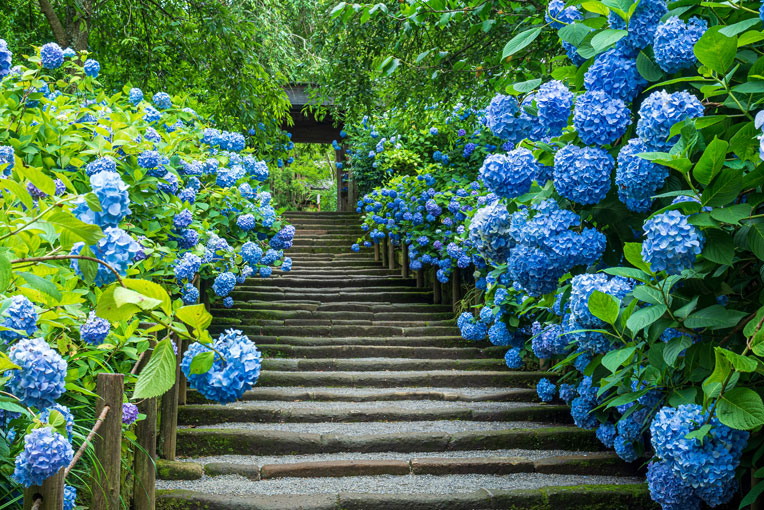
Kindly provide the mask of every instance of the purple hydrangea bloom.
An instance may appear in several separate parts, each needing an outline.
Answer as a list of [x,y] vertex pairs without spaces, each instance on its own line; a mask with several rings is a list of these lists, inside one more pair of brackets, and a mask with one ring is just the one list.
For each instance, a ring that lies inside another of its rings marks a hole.
[[137,419],[139,413],[138,408],[135,404],[129,403],[123,403],[122,408],[122,423],[128,426],[132,425]]

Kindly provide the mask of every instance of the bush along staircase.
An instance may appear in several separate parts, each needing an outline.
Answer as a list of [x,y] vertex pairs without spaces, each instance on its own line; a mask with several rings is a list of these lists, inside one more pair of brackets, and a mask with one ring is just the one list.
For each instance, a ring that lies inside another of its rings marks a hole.
[[445,300],[424,286],[423,278],[406,277],[406,270],[396,269],[395,251],[384,252],[384,266],[368,254],[348,253],[346,246],[360,235],[358,215],[340,213],[293,213],[286,215],[297,230],[292,251],[293,271],[266,279],[249,279],[235,290],[235,308],[213,308],[212,335],[234,327],[246,333],[264,352],[263,370],[258,385],[238,402],[224,406],[213,404],[191,391],[178,413],[177,461],[159,461],[157,509],[304,509],[321,510],[533,508],[538,509],[653,508],[638,465],[628,465],[602,448],[594,433],[571,426],[569,409],[560,402],[538,403],[535,387],[541,378],[554,376],[542,371],[510,371],[504,361],[505,348],[461,339],[451,305],[432,303]]

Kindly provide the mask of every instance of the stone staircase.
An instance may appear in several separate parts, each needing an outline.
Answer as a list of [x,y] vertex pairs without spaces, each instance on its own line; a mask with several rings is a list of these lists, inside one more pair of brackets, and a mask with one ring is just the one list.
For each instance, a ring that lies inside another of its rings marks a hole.
[[253,510],[533,509],[537,510],[654,508],[635,466],[628,466],[603,449],[592,433],[572,426],[566,406],[538,403],[534,387],[543,372],[510,372],[502,359],[506,349],[462,340],[449,306],[432,305],[432,291],[416,288],[416,282],[384,268],[367,252],[351,253],[348,248],[360,234],[358,215],[339,213],[290,213],[287,218],[298,229],[292,250],[293,271],[266,279],[253,279],[236,289],[234,309],[214,308],[213,335],[231,326],[244,330],[265,355],[259,384],[239,402],[220,407],[189,391],[189,403],[179,409],[178,462],[159,462],[158,509]]

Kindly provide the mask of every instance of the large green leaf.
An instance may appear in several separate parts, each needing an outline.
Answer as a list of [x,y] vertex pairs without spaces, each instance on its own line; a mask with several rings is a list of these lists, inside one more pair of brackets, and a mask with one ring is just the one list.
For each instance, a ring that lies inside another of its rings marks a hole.
[[702,384],[702,388],[707,398],[714,398],[720,394],[722,387],[732,371],[732,366],[724,355],[717,350],[714,351],[715,359],[714,370],[704,381]]
[[212,351],[206,351],[198,354],[194,357],[190,364],[189,371],[192,374],[200,374],[208,372],[212,367],[214,363],[215,353]]
[[538,36],[543,29],[539,27],[535,28],[529,29],[513,37],[505,46],[502,53],[502,59],[514,54],[531,44]]
[[141,372],[136,383],[133,399],[142,399],[156,397],[160,396],[170,389],[175,382],[177,360],[173,348],[172,344],[168,337],[157,343],[148,362]]
[[28,272],[17,271],[16,274],[24,279],[29,286],[34,289],[46,294],[52,298],[57,302],[60,302],[63,296],[56,284],[44,278]]
[[588,309],[593,315],[611,325],[615,323],[618,317],[620,307],[620,303],[617,299],[610,295],[602,292],[598,290],[594,290],[588,299]]
[[685,327],[694,329],[699,328],[721,329],[730,328],[736,326],[747,314],[741,311],[728,309],[721,305],[715,304],[692,313],[684,322]]
[[742,189],[742,171],[728,168],[723,170],[720,174],[715,177],[710,185],[702,192],[701,201],[703,205],[713,207],[726,205],[734,201]]
[[641,254],[642,248],[642,243],[625,243],[623,250],[625,259],[637,268],[642,270],[649,274],[653,274],[648,264],[643,259]]
[[704,185],[708,185],[721,169],[726,158],[727,151],[729,144],[725,141],[715,137],[708,145],[693,169],[693,177]]
[[620,367],[622,365],[631,358],[636,350],[636,347],[632,346],[608,352],[601,360],[602,365],[613,373],[615,373]]
[[706,231],[706,242],[702,254],[707,259],[718,264],[725,265],[732,265],[734,257],[734,253],[735,249],[732,237],[724,231],[716,229],[710,229]]
[[59,210],[45,217],[44,220],[54,225],[56,231],[60,232],[66,230],[80,241],[84,242],[88,245],[95,245],[104,235],[100,227],[86,223],[80,220],[71,213]]
[[673,366],[681,353],[694,343],[692,341],[688,336],[680,336],[669,341],[663,351],[663,357],[667,365]]
[[190,326],[197,331],[197,335],[208,327],[212,321],[212,317],[203,304],[193,305],[185,306],[176,311],[176,316],[177,318]]
[[667,310],[666,306],[661,304],[649,306],[637,310],[628,318],[626,325],[632,332],[636,333],[649,326],[662,317]]
[[704,65],[720,74],[726,74],[729,70],[734,62],[735,56],[737,52],[737,41],[736,37],[728,37],[720,32],[722,27],[716,26],[708,29],[694,46],[694,52],[698,60]]
[[741,387],[737,387],[725,393],[719,397],[716,413],[719,420],[724,424],[732,428],[743,430],[750,430],[764,424],[764,404],[758,393],[749,388]]

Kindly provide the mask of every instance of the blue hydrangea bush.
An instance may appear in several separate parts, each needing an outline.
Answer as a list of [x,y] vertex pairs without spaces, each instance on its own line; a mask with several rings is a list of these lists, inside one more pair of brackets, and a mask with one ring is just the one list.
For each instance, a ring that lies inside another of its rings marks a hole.
[[358,252],[386,239],[407,252],[410,268],[445,283],[456,273],[480,294],[468,293],[456,322],[465,341],[507,346],[505,360],[509,369],[555,367],[536,387],[540,401],[568,403],[575,425],[590,430],[625,461],[646,464],[651,497],[666,510],[718,507],[733,500],[749,504],[764,486],[751,487],[745,468],[761,469],[764,447],[757,435],[764,423],[760,366],[764,360],[763,301],[764,112],[757,112],[764,97],[760,9],[704,6],[697,1],[672,10],[666,1],[567,3],[555,0],[534,24],[556,31],[562,46],[548,76],[511,85],[481,100],[419,104],[360,120],[348,128],[348,163],[361,181],[377,180],[356,204],[366,234],[352,246]]
[[[0,479],[0,498],[17,500],[20,488],[39,484],[69,462],[92,425],[97,373],[125,373],[126,393],[121,417],[126,429],[143,417],[131,401],[160,396],[175,383],[176,340],[182,338],[191,345],[182,366],[193,366],[192,386],[209,398],[229,403],[257,382],[261,356],[249,338],[231,331],[214,342],[206,330],[212,318],[204,302],[234,307],[238,288],[248,277],[292,269],[287,253],[296,232],[282,220],[265,185],[269,167],[285,152],[287,134],[267,142],[221,129],[203,117],[204,105],[159,90],[152,95],[128,84],[118,91],[105,90],[97,80],[102,64],[92,57],[49,43],[25,60],[13,54],[4,40],[0,40],[0,257],[0,471],[9,475]],[[140,376],[131,375],[132,368],[143,354],[149,359]],[[77,476],[93,469],[86,455],[77,466]],[[67,487],[67,506],[74,508],[75,487]],[[151,352],[147,352],[158,331],[164,332]]]

